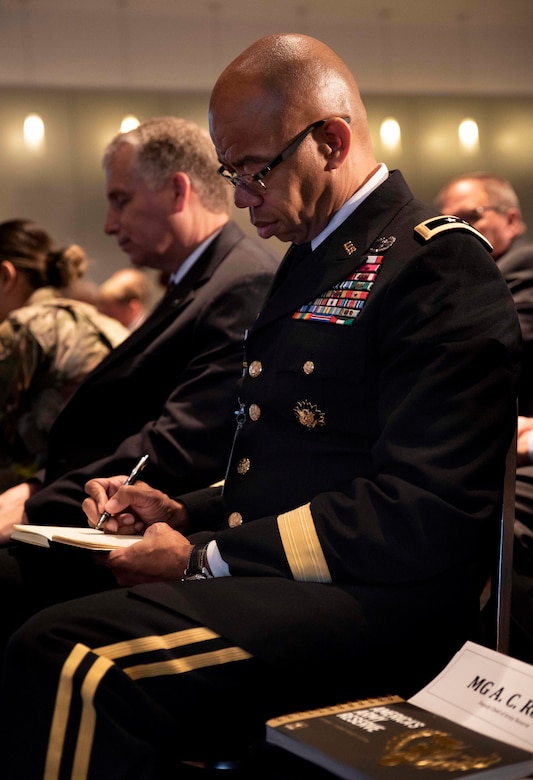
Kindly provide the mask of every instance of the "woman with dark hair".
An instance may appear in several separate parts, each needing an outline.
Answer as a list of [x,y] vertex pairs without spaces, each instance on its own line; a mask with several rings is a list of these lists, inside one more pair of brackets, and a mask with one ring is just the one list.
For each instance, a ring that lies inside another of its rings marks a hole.
[[0,489],[4,490],[28,478],[44,465],[47,435],[54,420],[61,408],[87,374],[117,345],[128,335],[128,331],[114,320],[99,313],[93,305],[67,296],[66,291],[75,289],[86,271],[88,263],[84,251],[76,244],[63,249],[57,248],[48,233],[29,220],[12,220],[0,224]]

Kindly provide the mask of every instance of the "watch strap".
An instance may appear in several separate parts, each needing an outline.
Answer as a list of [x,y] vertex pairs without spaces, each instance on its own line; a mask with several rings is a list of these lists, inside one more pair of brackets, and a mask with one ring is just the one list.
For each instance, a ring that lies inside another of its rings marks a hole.
[[207,550],[208,544],[195,544],[190,549],[186,567],[182,580],[201,580],[214,577],[209,568],[207,557]]

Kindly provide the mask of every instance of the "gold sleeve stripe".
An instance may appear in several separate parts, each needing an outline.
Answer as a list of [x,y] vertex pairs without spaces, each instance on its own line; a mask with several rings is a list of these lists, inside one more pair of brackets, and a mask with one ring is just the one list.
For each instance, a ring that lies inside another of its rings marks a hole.
[[321,547],[308,502],[308,504],[278,516],[277,521],[281,539],[290,569],[295,580],[302,581],[327,583],[331,582],[331,577],[327,563]]

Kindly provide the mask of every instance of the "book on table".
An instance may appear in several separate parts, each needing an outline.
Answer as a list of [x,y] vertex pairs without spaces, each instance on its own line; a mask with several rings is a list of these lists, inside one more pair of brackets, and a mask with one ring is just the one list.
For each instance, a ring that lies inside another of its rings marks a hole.
[[440,674],[419,692],[406,701],[395,695],[343,703],[329,707],[281,716],[267,721],[266,743],[278,746],[325,769],[344,780],[426,780],[430,778],[446,780],[478,778],[485,780],[518,780],[533,772],[533,666],[468,641]]
[[90,527],[76,527],[48,526],[25,524],[16,524],[10,539],[43,547],[49,547],[51,542],[97,551],[109,551],[115,549],[127,547],[141,540],[143,536],[137,535],[107,534],[100,530]]

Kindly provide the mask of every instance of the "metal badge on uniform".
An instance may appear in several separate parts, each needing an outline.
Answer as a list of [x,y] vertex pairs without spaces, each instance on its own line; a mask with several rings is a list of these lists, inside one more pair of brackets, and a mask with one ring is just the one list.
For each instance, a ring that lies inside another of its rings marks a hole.
[[307,400],[302,401],[298,401],[293,410],[297,419],[300,424],[309,429],[313,429],[325,426],[325,413],[319,410],[316,405]]
[[392,236],[387,237],[382,237],[378,238],[369,251],[372,252],[383,252],[390,248],[396,241],[396,237]]
[[251,462],[249,458],[243,457],[238,461],[236,469],[238,474],[242,476],[248,473],[251,466]]
[[348,255],[352,255],[356,250],[356,248],[351,239],[343,244],[344,249]]

